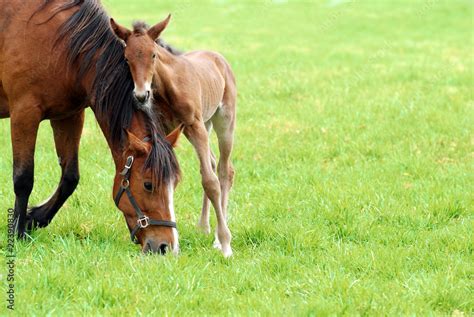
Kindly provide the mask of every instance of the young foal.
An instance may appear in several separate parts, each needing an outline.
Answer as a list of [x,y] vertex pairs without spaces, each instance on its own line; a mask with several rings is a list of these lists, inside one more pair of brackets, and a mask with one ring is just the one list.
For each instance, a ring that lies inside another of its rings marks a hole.
[[[216,212],[217,221],[216,240],[215,246],[220,248],[226,258],[231,255],[231,235],[227,225],[227,214],[228,196],[233,182],[234,172],[230,158],[233,145],[233,140],[236,117],[236,97],[237,93],[235,79],[230,66],[220,54],[208,51],[196,51],[178,55],[173,54],[166,49],[156,44],[160,35],[170,21],[169,17],[148,29],[144,23],[135,23],[133,32],[119,25],[111,18],[111,26],[117,36],[126,43],[125,53],[135,85],[135,95],[144,107],[150,107],[152,94],[161,113],[171,113],[171,121],[184,124],[184,133],[195,149],[199,158],[204,194],[201,217],[198,224],[206,233],[210,233],[209,218],[209,198]],[[218,177],[215,173],[215,157],[209,146],[209,134],[213,126],[218,138],[220,156],[218,166]]]

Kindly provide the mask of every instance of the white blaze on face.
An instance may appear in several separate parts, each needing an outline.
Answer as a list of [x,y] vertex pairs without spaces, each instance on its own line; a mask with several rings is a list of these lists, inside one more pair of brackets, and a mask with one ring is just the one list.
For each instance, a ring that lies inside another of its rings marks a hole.
[[[174,197],[173,199],[174,189],[171,181],[169,185],[168,183],[168,206],[171,218],[171,221],[176,222],[176,218],[174,210]],[[176,228],[172,228],[173,236],[173,252],[174,254],[178,254],[179,250],[178,233]]]
[[151,94],[151,82],[146,82],[145,85],[145,91],[150,91]]
[[142,88],[140,88],[135,85],[134,88],[134,94],[138,97],[143,97],[143,98],[148,94],[149,94],[149,98],[146,101],[142,106],[149,107],[151,107],[151,101],[152,93],[151,86],[151,82],[145,82],[144,87]]
[[145,96],[148,90],[151,94],[151,82],[145,82],[144,86],[141,88],[139,88],[136,84],[134,87],[134,93],[138,96]]

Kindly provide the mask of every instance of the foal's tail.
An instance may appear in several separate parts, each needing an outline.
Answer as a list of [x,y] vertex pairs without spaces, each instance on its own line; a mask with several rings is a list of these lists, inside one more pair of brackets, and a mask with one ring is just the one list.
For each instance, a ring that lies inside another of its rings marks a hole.
[[235,76],[230,65],[225,58],[222,58],[224,62],[224,71],[223,75],[225,80],[224,97],[224,98],[223,102],[231,104],[235,111],[237,95],[237,85]]

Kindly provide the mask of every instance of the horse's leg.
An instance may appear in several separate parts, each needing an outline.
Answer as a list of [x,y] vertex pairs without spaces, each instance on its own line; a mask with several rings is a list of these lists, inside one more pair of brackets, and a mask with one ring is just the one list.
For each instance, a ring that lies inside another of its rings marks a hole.
[[212,171],[211,159],[208,135],[206,128],[203,121],[199,120],[194,122],[192,125],[186,126],[184,132],[196,150],[200,163],[200,170],[202,178],[202,185],[207,196],[211,201],[216,213],[217,223],[217,234],[219,241],[221,244],[221,250],[224,256],[227,257],[232,255],[232,250],[230,245],[231,239],[231,234],[228,228],[222,211],[220,199],[220,185],[217,175]]
[[234,174],[234,169],[230,158],[233,146],[234,139],[235,119],[235,113],[233,106],[224,104],[215,114],[212,119],[218,139],[220,156],[218,166],[218,175],[221,188],[221,207],[226,220],[228,220],[228,215],[227,211],[229,192],[233,184]]
[[[210,201],[204,190],[203,195],[203,202],[200,220],[199,219],[198,226],[205,234],[209,234],[210,232],[209,216],[210,206]],[[212,151],[213,150],[210,150],[211,162],[213,172],[216,173],[216,160],[215,156]],[[205,123],[206,129],[209,137],[212,127],[212,123],[209,121]]]
[[59,120],[52,120],[51,125],[53,129],[56,150],[59,162],[62,172],[60,182],[54,194],[44,203],[37,207],[33,207],[28,215],[28,230],[37,227],[44,227],[48,225],[67,199],[75,190],[79,181],[78,150],[84,122],[84,111],[81,111],[80,113],[65,119]]
[[24,98],[19,102],[12,103],[11,122],[11,133],[13,157],[13,179],[14,191],[16,196],[14,210],[14,227],[18,237],[23,239],[25,232],[27,204],[33,187],[34,179],[34,154],[38,128],[42,117],[42,113],[40,108],[34,99]]

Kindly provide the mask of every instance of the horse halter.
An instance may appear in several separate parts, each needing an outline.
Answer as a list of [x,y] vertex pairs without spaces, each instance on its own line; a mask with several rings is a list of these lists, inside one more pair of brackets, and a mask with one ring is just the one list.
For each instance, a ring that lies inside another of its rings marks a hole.
[[139,243],[136,235],[140,229],[144,229],[151,225],[158,226],[168,227],[172,228],[176,228],[176,222],[171,221],[150,219],[148,216],[144,215],[133,196],[130,190],[129,185],[130,171],[132,167],[134,160],[134,156],[128,156],[124,169],[122,170],[120,174],[123,177],[121,183],[120,188],[114,200],[117,207],[119,206],[119,203],[123,194],[126,193],[128,197],[130,202],[134,209],[138,218],[136,226],[130,231],[130,235],[132,242],[137,244]]

